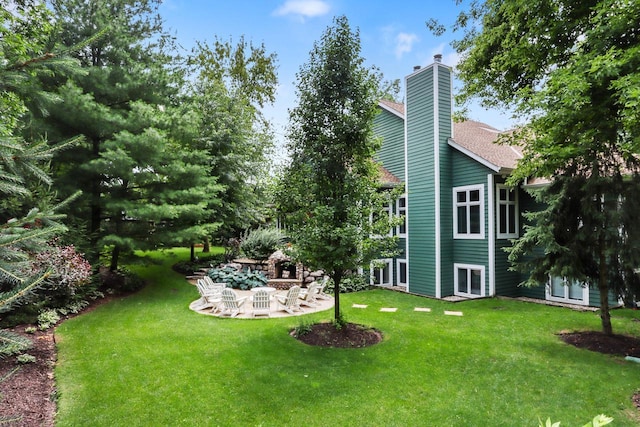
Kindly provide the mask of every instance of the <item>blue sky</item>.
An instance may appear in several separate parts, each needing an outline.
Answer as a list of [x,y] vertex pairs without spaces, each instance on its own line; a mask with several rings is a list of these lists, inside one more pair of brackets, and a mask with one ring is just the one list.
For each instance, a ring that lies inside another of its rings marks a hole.
[[[441,37],[432,36],[424,23],[430,18],[436,18],[447,26],[453,23],[459,11],[453,0],[430,1],[332,0],[164,0],[160,10],[166,25],[177,37],[180,44],[187,49],[191,48],[196,40],[211,41],[215,38],[238,40],[242,36],[256,44],[264,43],[266,50],[277,54],[279,87],[275,104],[264,111],[265,115],[272,121],[277,135],[282,136],[288,117],[288,109],[295,106],[295,75],[303,64],[307,62],[314,42],[319,40],[327,27],[332,25],[334,16],[346,15],[352,28],[358,28],[360,32],[362,52],[367,64],[379,68],[383,73],[386,80],[402,79],[411,73],[415,65],[423,66],[432,63],[434,54],[443,54],[443,64],[455,66],[458,57],[449,45],[452,35],[448,33]],[[470,118],[481,121],[501,129],[508,129],[513,123],[507,114],[471,106]]]

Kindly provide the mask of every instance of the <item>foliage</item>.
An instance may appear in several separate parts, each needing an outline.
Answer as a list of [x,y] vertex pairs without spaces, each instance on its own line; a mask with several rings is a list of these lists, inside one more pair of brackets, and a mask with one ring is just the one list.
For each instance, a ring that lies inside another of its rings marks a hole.
[[[0,118],[0,192],[2,196],[0,206],[0,313],[6,312],[20,304],[46,281],[51,273],[47,271],[34,271],[32,260],[47,240],[67,229],[60,222],[62,216],[54,212],[63,205],[53,206],[51,193],[48,187],[51,183],[47,168],[52,156],[59,151],[79,141],[73,139],[48,146],[46,140],[37,137],[28,141],[23,138],[24,122],[30,112],[35,111],[45,114],[57,97],[41,85],[38,79],[72,69],[76,63],[65,56],[66,48],[50,45],[48,41],[54,29],[47,6],[39,3],[19,2],[9,5],[3,3],[0,7]],[[22,351],[30,346],[29,341],[7,331],[0,331],[0,357]]]
[[38,326],[40,330],[46,330],[54,326],[59,322],[61,318],[56,309],[48,309],[43,311],[42,311],[38,317]]
[[142,289],[145,285],[145,281],[133,271],[125,267],[121,267],[116,271],[102,272],[102,286],[110,292],[132,293]]
[[[357,292],[370,289],[372,288],[366,276],[361,274],[348,274],[341,280],[340,287],[340,293],[348,293]],[[334,291],[334,283],[330,278],[327,285],[326,292],[332,294]]]
[[298,325],[294,328],[293,332],[295,336],[296,337],[300,337],[305,335],[311,332],[313,327],[313,323],[311,323],[303,318]]
[[[126,254],[138,247],[153,247],[164,244],[192,243],[213,233],[219,224],[210,221],[212,208],[220,202],[215,196],[219,191],[214,178],[208,174],[207,159],[204,153],[190,146],[189,135],[181,125],[182,112],[177,97],[182,77],[169,53],[172,48],[171,38],[163,29],[157,10],[160,2],[155,0],[123,0],[110,3],[57,0],[50,3],[59,30],[51,37],[58,42],[74,43],[87,37],[92,38],[86,47],[73,52],[84,73],[59,76],[42,81],[65,102],[47,116],[33,122],[33,130],[45,130],[55,139],[78,134],[84,135],[86,143],[55,158],[54,165],[56,186],[62,195],[82,188],[83,196],[68,211],[75,226],[85,228],[88,239],[77,244],[95,261],[102,245],[112,245],[110,268],[117,271],[120,253]],[[105,31],[105,37],[92,37]]]
[[62,307],[84,297],[84,294],[90,291],[90,286],[85,286],[90,283],[93,275],[91,266],[82,254],[78,253],[73,245],[59,246],[54,242],[48,242],[44,249],[34,256],[32,267],[34,271],[48,271],[49,275],[36,295],[37,301],[44,302],[49,307]]
[[174,264],[173,269],[178,272],[185,275],[191,275],[201,269],[201,268],[210,267],[217,265],[226,261],[224,253],[219,253],[206,256],[202,256],[198,257],[193,261],[181,261]]
[[[383,237],[393,225],[388,215],[383,215],[383,201],[388,195],[379,191],[377,164],[372,160],[381,143],[372,136],[372,127],[379,97],[379,74],[374,70],[365,68],[360,47],[359,31],[351,31],[347,18],[343,16],[335,19],[333,27],[329,27],[311,51],[308,63],[302,66],[298,75],[298,104],[290,113],[290,126],[287,134],[291,161],[282,178],[277,202],[294,241],[301,262],[309,267],[323,269],[333,280],[336,291],[346,271],[354,270],[393,248],[396,244],[393,238]],[[335,318],[340,314],[339,292],[335,292]]]
[[32,355],[28,354],[24,353],[26,354],[21,354],[16,357],[16,362],[21,365],[31,363],[35,363],[36,359],[36,357]]
[[277,86],[275,54],[268,52],[264,45],[254,45],[242,37],[236,43],[215,38],[213,42],[198,42],[187,59],[188,73],[185,104],[197,137],[193,143],[200,149],[206,151],[211,173],[222,187],[220,198],[225,201],[217,207],[213,220],[221,223],[214,237],[224,240],[239,236],[241,231],[264,222],[265,212],[264,194],[265,184],[269,178],[269,167],[273,146],[273,136],[270,124],[262,117],[261,108],[274,101]]
[[240,250],[249,258],[259,260],[266,260],[285,242],[286,236],[279,230],[275,228],[259,228],[247,232],[243,237],[240,243]]
[[[613,290],[631,299],[640,292],[640,281],[632,271],[639,265],[640,255],[636,226],[629,218],[637,212],[636,202],[640,184],[640,120],[638,115],[640,70],[640,2],[627,0],[583,1],[573,0],[551,1],[545,0],[474,2],[460,14],[456,27],[466,32],[454,45],[463,58],[457,67],[464,86],[460,98],[464,101],[476,96],[487,107],[511,107],[527,124],[505,138],[505,142],[522,146],[524,155],[508,182],[514,186],[531,177],[543,178],[558,182],[545,190],[544,195],[550,206],[525,229],[525,240],[543,246],[537,253],[515,247],[510,256],[518,267],[541,279],[549,270],[599,289],[603,332],[612,334],[608,302],[609,292]],[[548,226],[555,223],[572,230]]]
[[[601,414],[594,417],[593,420],[584,425],[583,427],[599,427],[610,424],[614,419],[603,414]],[[542,420],[539,423],[539,427],[559,427],[561,423],[559,422],[552,423],[550,419],[551,418],[547,418],[546,423],[543,424]]]
[[242,271],[236,269],[231,267],[212,268],[206,273],[215,283],[226,283],[228,287],[235,288],[233,289],[248,290],[257,287],[266,286],[268,279],[261,271],[251,271],[247,269]]

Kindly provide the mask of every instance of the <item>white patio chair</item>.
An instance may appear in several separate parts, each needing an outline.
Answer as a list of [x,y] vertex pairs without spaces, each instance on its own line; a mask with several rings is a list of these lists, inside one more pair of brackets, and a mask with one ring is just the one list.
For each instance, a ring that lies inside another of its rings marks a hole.
[[319,283],[314,281],[314,282],[309,283],[307,289],[301,289],[299,297],[301,305],[305,305],[311,307],[315,307],[319,306],[319,302],[317,300],[318,291],[320,287]]
[[327,279],[324,279],[316,282],[319,284],[316,296],[317,299],[330,300],[333,298],[331,295],[325,293],[324,291],[327,285],[328,281]]
[[286,295],[276,295],[277,310],[283,310],[290,314],[294,315],[296,311],[304,311],[300,306],[299,299],[300,287],[296,285],[291,287],[288,291]]
[[221,315],[229,314],[230,317],[234,317],[242,312],[242,307],[245,302],[247,297],[238,298],[238,297],[235,291],[229,288],[222,289]]
[[253,300],[252,306],[253,306],[252,316],[254,317],[257,315],[265,315],[270,316],[270,311],[271,302],[269,293],[265,290],[259,290],[255,292],[252,298]]
[[212,308],[211,312],[215,313],[220,305],[222,294],[222,290],[226,287],[226,283],[208,283],[202,279],[197,279],[196,286],[201,296],[201,297],[196,307],[197,310],[202,310],[208,308]]

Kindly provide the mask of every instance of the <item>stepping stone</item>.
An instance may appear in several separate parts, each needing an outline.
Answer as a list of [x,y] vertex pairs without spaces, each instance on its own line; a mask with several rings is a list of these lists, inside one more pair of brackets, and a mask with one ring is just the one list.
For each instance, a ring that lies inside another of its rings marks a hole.
[[445,316],[446,315],[455,316],[463,316],[463,312],[459,311],[444,311]]
[[353,304],[352,307],[355,308],[361,308],[363,309],[368,307],[368,305]]
[[396,312],[397,310],[397,308],[382,308],[381,307],[380,312]]
[[416,307],[415,306],[414,311],[421,312],[431,312],[431,308],[423,307]]

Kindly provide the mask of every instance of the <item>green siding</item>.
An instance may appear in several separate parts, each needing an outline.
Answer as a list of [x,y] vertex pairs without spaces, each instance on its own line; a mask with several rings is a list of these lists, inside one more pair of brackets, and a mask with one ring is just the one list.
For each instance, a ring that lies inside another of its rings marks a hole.
[[408,178],[407,195],[408,217],[407,225],[410,236],[408,242],[409,258],[409,287],[412,292],[434,296],[436,295],[435,284],[435,202],[434,157],[434,95],[433,90],[434,66],[424,69],[407,77],[406,83],[407,97],[405,113],[407,124],[407,174]]
[[374,131],[375,135],[382,138],[382,145],[377,154],[378,159],[386,169],[390,171],[395,176],[403,181],[405,180],[404,137],[404,120],[396,115],[388,111],[381,108],[379,113],[374,120]]
[[[516,297],[520,296],[522,291],[519,285],[523,279],[518,272],[509,271],[510,265],[507,254],[504,249],[511,246],[510,239],[497,239],[497,232],[498,228],[497,219],[497,207],[495,208],[494,225],[495,235],[496,235],[494,256],[495,262],[495,289],[496,295],[501,296]],[[533,202],[530,195],[518,188],[519,231],[520,237],[523,232],[523,222],[522,214],[525,210],[529,210]],[[494,205],[498,196],[495,188],[495,184],[504,184],[504,179],[496,175],[494,185]]]
[[[453,214],[453,188],[458,187],[474,185],[482,186],[483,190],[484,216],[484,225],[485,239],[453,239],[453,220],[443,236],[443,241],[445,236],[452,244],[452,257],[448,262],[447,270],[453,274],[454,263],[478,265],[485,267],[485,296],[489,291],[489,266],[488,243],[489,231],[488,224],[489,218],[489,196],[487,186],[487,175],[493,171],[456,150],[449,147],[451,153],[452,173],[451,185],[448,189],[449,195],[449,202],[445,207],[452,218]],[[454,294],[453,276],[446,284],[446,294],[445,290],[445,283],[443,280],[443,296]]]
[[441,202],[440,219],[440,233],[441,263],[440,267],[441,275],[441,296],[452,295],[454,278],[453,263],[455,256],[455,249],[452,239],[453,222],[452,197],[451,189],[454,175],[453,153],[447,142],[452,137],[452,117],[451,70],[446,67],[438,67],[438,98],[439,120],[440,172],[440,198]]

